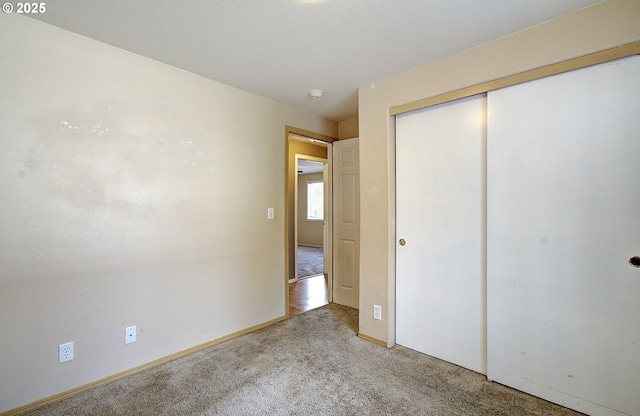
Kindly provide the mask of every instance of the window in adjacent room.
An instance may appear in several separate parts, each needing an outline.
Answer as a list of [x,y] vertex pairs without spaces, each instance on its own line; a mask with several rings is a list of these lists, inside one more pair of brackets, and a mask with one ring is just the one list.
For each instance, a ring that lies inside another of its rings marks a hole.
[[323,181],[307,181],[307,220],[324,220],[324,185]]

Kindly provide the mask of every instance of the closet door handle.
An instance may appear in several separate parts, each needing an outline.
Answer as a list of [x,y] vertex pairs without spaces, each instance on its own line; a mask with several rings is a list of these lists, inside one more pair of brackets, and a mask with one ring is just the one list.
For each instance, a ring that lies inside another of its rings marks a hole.
[[632,267],[636,268],[640,268],[640,256],[634,256],[629,259],[629,263]]
[[400,246],[405,246],[406,242],[405,239],[401,238],[399,241]]

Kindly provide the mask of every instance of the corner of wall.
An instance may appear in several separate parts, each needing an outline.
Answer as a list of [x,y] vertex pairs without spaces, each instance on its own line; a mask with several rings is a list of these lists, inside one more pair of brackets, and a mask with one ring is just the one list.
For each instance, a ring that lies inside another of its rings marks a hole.
[[358,116],[338,122],[338,139],[340,140],[358,137],[359,135]]

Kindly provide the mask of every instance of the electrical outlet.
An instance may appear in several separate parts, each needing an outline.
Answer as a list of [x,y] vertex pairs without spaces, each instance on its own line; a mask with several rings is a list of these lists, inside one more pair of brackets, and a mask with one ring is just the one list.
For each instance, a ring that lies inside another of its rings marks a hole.
[[60,344],[58,347],[59,363],[67,362],[68,361],[73,360],[74,356],[74,343],[72,342],[67,342],[69,343]]
[[267,217],[269,220],[273,220],[274,218],[274,208],[268,208],[268,213]]
[[381,306],[377,305],[373,305],[373,318],[376,320],[381,320]]
[[136,341],[136,326],[133,326],[125,328],[125,344],[128,344]]

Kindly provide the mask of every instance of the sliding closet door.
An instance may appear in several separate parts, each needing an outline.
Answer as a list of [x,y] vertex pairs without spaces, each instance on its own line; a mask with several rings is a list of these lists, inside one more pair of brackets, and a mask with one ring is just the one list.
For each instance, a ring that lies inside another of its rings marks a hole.
[[396,258],[396,342],[401,345],[482,373],[486,373],[486,339],[485,220],[485,126],[486,96],[476,96],[396,116],[397,239]]
[[640,415],[640,270],[631,259],[640,255],[640,57],[632,57],[526,83],[489,93],[488,106],[488,378],[592,415]]

